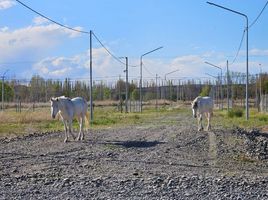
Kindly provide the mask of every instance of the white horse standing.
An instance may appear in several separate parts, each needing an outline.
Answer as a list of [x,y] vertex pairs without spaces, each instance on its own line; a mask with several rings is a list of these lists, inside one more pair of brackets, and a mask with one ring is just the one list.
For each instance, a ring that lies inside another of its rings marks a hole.
[[207,124],[207,130],[210,130],[211,128],[210,121],[213,114],[213,101],[211,97],[203,97],[200,96],[196,97],[192,103],[191,102],[192,106],[193,116],[198,118],[198,131],[199,131],[203,130],[202,119],[202,118],[204,114],[207,118],[208,123]]
[[53,98],[51,98],[51,115],[53,119],[54,119],[58,112],[60,115],[64,125],[65,133],[65,138],[64,142],[68,142],[69,133],[71,134],[74,139],[75,139],[75,137],[72,132],[72,125],[73,119],[74,117],[78,117],[78,118],[80,129],[78,136],[75,140],[83,140],[84,138],[84,133],[83,128],[85,121],[85,117],[87,117],[87,107],[88,109],[87,102],[83,99],[84,98],[78,97],[71,99],[67,97],[63,96],[59,97]]

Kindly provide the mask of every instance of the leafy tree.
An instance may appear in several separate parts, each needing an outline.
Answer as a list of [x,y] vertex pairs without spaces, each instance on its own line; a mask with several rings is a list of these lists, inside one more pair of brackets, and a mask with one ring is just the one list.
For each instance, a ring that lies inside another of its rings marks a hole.
[[104,99],[106,99],[106,100],[111,98],[111,89],[107,87],[105,87],[103,93],[104,91]]
[[[14,96],[14,91],[12,87],[6,83],[4,83],[4,101],[12,101]],[[2,101],[2,82],[0,82],[0,92],[1,90],[0,95],[0,101]]]
[[38,75],[35,75],[31,78],[30,83],[30,96],[32,101],[45,101],[46,86],[45,81],[42,77]]
[[139,98],[139,93],[138,89],[134,89],[131,94],[131,99],[136,100],[140,99]]
[[200,94],[200,96],[204,97],[205,96],[209,96],[210,90],[210,86],[209,85],[205,85],[204,88],[203,86]]
[[267,94],[268,92],[268,80],[266,80],[266,82],[265,80],[263,84],[264,86],[263,85],[264,89],[263,87],[265,94]]

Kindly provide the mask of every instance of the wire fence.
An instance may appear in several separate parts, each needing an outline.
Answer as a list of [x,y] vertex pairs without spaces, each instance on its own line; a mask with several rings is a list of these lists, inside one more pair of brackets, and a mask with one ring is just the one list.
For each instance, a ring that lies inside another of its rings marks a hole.
[[[215,106],[220,109],[225,108],[231,108],[234,106],[245,106],[245,78],[244,74],[236,74],[232,73],[229,78],[229,82],[225,76],[222,82],[220,78],[216,80],[206,79],[201,80],[195,79],[184,79],[180,78],[176,79],[161,80],[153,79],[144,79],[141,92],[142,98],[142,102],[140,102],[139,84],[137,80],[133,80],[128,84],[120,77],[116,80],[106,81],[108,80],[97,80],[93,81],[92,96],[94,102],[106,101],[110,101],[117,105],[120,111],[139,112],[142,105],[152,105],[156,107],[172,104],[172,102],[185,102],[192,101],[196,96],[203,95],[208,95],[214,98]],[[64,96],[72,97],[81,96],[90,102],[90,93],[89,80],[75,80],[67,78],[63,80],[46,80],[39,76],[35,76],[30,80],[18,80],[14,79],[5,81],[4,86],[4,104],[0,104],[2,109],[9,107],[18,107],[17,110],[21,110],[25,103],[33,104],[32,109],[37,105],[44,103],[48,103],[51,97]],[[265,83],[268,77],[265,73],[261,75],[250,75],[249,92],[250,106],[260,107],[260,102],[266,102],[259,94],[265,94]],[[2,93],[0,93],[0,101],[2,98]],[[262,107],[267,104],[263,103]],[[2,81],[0,87],[2,89]],[[128,95],[125,94],[128,90]],[[261,80],[263,83],[261,87]],[[260,110],[267,110],[263,108]]]

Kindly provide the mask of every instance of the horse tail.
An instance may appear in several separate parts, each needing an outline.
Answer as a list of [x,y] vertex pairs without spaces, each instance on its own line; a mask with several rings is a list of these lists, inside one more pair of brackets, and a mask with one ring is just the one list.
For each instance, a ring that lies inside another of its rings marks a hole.
[[85,117],[85,121],[86,121],[85,125],[86,129],[89,129],[90,127],[90,116],[88,111],[87,110]]

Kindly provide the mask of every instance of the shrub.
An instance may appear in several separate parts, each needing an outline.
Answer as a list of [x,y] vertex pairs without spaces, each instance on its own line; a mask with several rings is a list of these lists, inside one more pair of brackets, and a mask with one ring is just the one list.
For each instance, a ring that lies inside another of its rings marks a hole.
[[243,116],[243,112],[242,109],[234,108],[236,109],[233,109],[229,110],[227,114],[229,118],[230,116],[230,118],[237,117],[242,117]]
[[211,86],[207,85],[201,88],[203,89],[201,91],[200,96],[204,97],[205,96],[209,96],[210,91],[210,87]]

